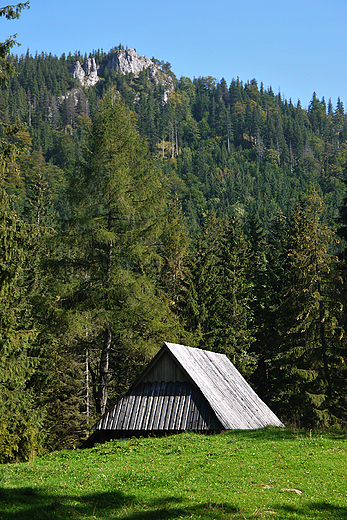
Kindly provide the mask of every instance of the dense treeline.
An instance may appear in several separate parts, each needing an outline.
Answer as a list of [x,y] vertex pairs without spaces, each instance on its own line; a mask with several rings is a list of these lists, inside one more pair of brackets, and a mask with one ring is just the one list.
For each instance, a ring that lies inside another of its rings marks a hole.
[[214,210],[218,215],[232,216],[236,210],[257,213],[267,230],[274,214],[280,210],[286,217],[294,209],[296,198],[313,184],[324,195],[328,217],[336,217],[336,208],[341,204],[344,192],[343,173],[346,151],[347,124],[343,104],[339,98],[335,108],[330,101],[318,100],[314,93],[308,109],[302,108],[299,101],[296,105],[273,92],[271,88],[258,87],[256,80],[244,83],[238,79],[232,81],[229,87],[223,79],[219,82],[210,77],[191,80],[187,78],[175,79],[168,63],[162,66],[175,80],[175,91],[169,93],[168,102],[164,102],[164,86],[153,83],[145,69],[136,77],[132,74],[124,75],[105,66],[113,54],[97,51],[90,55],[95,57],[100,70],[101,79],[94,87],[87,89],[79,88],[77,82],[68,71],[73,61],[86,59],[78,53],[60,58],[44,55],[13,57],[13,64],[18,73],[1,92],[0,105],[3,122],[14,122],[18,119],[25,123],[32,139],[33,149],[41,151],[47,160],[60,167],[72,162],[81,140],[81,129],[87,116],[93,119],[99,101],[110,87],[118,89],[128,108],[137,113],[138,130],[148,142],[150,151],[163,160],[162,169],[170,184],[171,190],[182,202],[189,228],[196,231],[202,212]]
[[59,58],[44,54],[7,57],[16,75],[7,77],[0,90],[1,150],[0,244],[0,354],[0,459],[27,458],[33,450],[71,446],[87,435],[96,417],[123,391],[165,339],[225,353],[248,378],[263,399],[287,422],[308,426],[346,424],[347,405],[346,370],[345,253],[335,228],[338,223],[343,237],[346,225],[345,177],[347,142],[347,119],[340,99],[335,107],[314,95],[307,109],[252,81],[233,80],[230,85],[212,78],[175,78],[168,63],[155,61],[174,82],[174,91],[153,82],[146,71],[125,75],[104,66],[114,53],[92,52],[100,69],[100,80],[94,87],[82,88],[68,71],[73,61],[86,59],[78,53]]

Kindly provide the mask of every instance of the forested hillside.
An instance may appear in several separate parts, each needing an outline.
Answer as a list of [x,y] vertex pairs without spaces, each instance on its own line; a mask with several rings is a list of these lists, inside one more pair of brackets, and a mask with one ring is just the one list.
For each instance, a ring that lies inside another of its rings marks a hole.
[[77,54],[59,58],[47,55],[11,57],[18,73],[1,93],[1,111],[4,122],[20,120],[25,123],[32,139],[32,149],[42,151],[46,160],[60,167],[70,167],[82,139],[81,128],[86,117],[93,119],[99,101],[111,86],[120,92],[127,107],[137,113],[137,125],[141,134],[147,141],[153,155],[162,159],[161,167],[170,184],[171,191],[180,198],[191,229],[197,229],[202,212],[212,210],[221,215],[231,215],[236,211],[256,211],[267,229],[274,214],[280,209],[287,217],[294,207],[296,199],[313,184],[321,191],[327,204],[329,217],[336,216],[336,207],[340,205],[343,197],[343,173],[347,127],[343,104],[339,99],[335,108],[330,101],[318,100],[314,93],[308,109],[285,99],[262,85],[258,86],[255,79],[244,83],[237,78],[228,86],[223,79],[219,82],[211,77],[192,79],[182,77],[178,81],[170,70],[170,64],[161,62],[162,69],[173,77],[175,88],[164,98],[165,87],[152,81],[146,68],[137,75],[123,73],[105,66],[119,47],[108,53],[97,51],[92,54],[99,68],[100,80],[94,87],[84,89],[68,70],[77,59],[82,63],[88,57]]
[[[169,63],[152,58],[153,67],[126,74],[108,64],[125,49],[120,45],[107,53],[99,49],[88,55],[9,55],[5,58],[15,74],[3,79],[0,94],[1,144],[0,263],[0,459],[26,458],[34,450],[74,446],[87,435],[95,419],[122,392],[166,339],[227,354],[261,396],[283,420],[300,426],[345,425],[347,417],[345,280],[346,260],[344,238],[347,222],[346,197],[347,119],[341,99],[335,105],[313,95],[308,109],[255,81],[232,80],[231,84],[208,77],[176,79]],[[96,60],[98,82],[86,87],[71,71],[78,60],[82,68],[89,57]]]

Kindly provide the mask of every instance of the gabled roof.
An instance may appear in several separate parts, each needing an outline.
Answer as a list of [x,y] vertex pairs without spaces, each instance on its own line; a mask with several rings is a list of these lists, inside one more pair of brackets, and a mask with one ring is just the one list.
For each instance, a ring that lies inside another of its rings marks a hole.
[[186,346],[165,342],[161,349],[126,393],[101,418],[93,428],[98,432],[112,432],[118,436],[141,434],[148,432],[168,432],[190,430],[213,431],[227,429],[256,429],[270,425],[284,426],[257,395],[225,355]]
[[200,390],[209,403],[221,423],[225,429],[258,429],[269,425],[278,426],[284,426],[281,422],[269,408],[258,396],[231,362],[226,355],[180,345],[165,342],[163,348],[166,348],[177,361],[189,377]]

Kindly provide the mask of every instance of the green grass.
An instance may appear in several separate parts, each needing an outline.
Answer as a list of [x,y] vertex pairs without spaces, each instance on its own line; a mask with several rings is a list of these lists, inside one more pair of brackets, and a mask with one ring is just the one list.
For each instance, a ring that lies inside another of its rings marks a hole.
[[[115,441],[87,450],[66,451],[50,454],[27,463],[0,465],[0,520],[121,519],[126,520],[187,519],[235,520],[259,518],[332,520],[347,519],[347,433],[305,432],[294,430],[266,429],[246,432],[237,431],[213,436],[206,436],[190,433],[163,438],[135,439],[123,442]],[[301,494],[283,489],[296,489]]]

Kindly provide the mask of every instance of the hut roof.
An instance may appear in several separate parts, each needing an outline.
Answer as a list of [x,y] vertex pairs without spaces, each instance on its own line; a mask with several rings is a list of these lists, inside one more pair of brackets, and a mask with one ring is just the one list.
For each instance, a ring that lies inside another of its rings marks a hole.
[[115,436],[128,436],[153,432],[168,432],[190,430],[258,429],[269,425],[284,426],[269,408],[257,395],[235,367],[225,355],[186,346],[165,342],[160,350],[128,391],[101,418],[94,427],[99,432],[113,432]]
[[176,359],[202,393],[211,406],[217,417],[225,429],[255,429],[270,425],[284,426],[269,408],[258,396],[231,362],[226,355],[170,343],[164,343],[166,347]]

